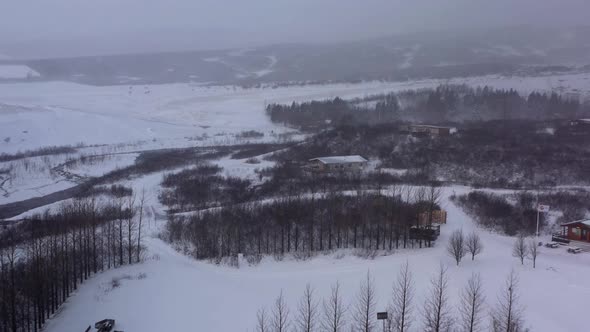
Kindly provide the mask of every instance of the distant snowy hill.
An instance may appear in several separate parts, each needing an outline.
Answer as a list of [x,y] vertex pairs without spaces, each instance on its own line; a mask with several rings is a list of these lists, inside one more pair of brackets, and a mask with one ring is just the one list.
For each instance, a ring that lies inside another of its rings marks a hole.
[[52,59],[41,59],[17,62],[35,69],[46,80],[63,80],[95,85],[174,83],[197,82],[201,83],[255,85],[262,83],[320,81],[398,80],[475,76],[495,74],[536,74],[540,72],[570,72],[581,69],[590,71],[590,28],[584,27],[573,29],[535,29],[523,27],[515,27],[483,32],[465,31],[461,33],[435,32],[392,36],[370,40],[327,44],[287,44],[231,50],[173,52],[166,53],[93,56]]

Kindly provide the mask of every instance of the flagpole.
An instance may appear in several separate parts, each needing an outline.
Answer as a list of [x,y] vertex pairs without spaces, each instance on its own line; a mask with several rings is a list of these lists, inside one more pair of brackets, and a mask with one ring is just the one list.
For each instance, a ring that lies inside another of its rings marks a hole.
[[538,240],[539,232],[539,221],[540,209],[539,194],[537,190],[536,202],[537,200],[537,209],[536,207],[537,212],[536,229],[535,238],[535,242],[539,241]]
[[537,239],[539,235],[539,214],[540,216],[539,205],[537,208],[537,216],[536,231],[536,235],[535,239],[537,242]]

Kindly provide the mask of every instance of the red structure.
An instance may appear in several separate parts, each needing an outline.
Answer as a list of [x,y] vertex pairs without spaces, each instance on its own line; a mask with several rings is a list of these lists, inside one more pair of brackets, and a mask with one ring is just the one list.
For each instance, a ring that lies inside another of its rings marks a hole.
[[579,241],[590,242],[590,219],[585,219],[587,220],[582,220],[574,221],[562,224],[561,223],[562,231],[561,236],[569,240],[575,241]]

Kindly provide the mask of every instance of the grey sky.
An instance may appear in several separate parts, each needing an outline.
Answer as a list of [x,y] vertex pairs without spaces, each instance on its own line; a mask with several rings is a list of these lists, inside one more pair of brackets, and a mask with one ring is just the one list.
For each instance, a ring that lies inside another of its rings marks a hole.
[[589,1],[585,0],[1,0],[0,5],[0,53],[15,50],[28,56],[87,54],[222,48],[282,42],[320,42],[356,39],[422,30],[476,28],[522,24],[545,25],[566,25],[585,24],[590,10]]

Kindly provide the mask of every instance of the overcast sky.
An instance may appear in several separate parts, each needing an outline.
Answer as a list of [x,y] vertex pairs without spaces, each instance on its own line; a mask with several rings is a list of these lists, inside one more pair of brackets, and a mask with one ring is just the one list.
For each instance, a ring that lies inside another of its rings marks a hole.
[[590,1],[586,0],[0,0],[0,53],[21,53],[31,56],[125,53],[134,52],[241,47],[252,44],[256,45],[283,42],[318,42],[352,40],[407,32],[440,29],[472,29],[521,24],[544,25],[567,25],[586,24],[590,11]]

